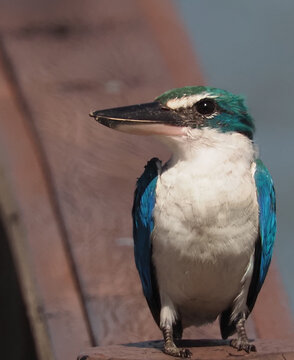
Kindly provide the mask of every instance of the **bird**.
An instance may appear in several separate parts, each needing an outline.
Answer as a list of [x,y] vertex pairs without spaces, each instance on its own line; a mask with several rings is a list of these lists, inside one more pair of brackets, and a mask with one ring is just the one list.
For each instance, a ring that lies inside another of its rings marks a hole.
[[152,158],[137,181],[132,212],[135,262],[141,280],[143,292],[155,322],[162,331],[164,341],[163,350],[166,354],[176,357],[189,358],[192,354],[190,350],[176,345],[177,339],[181,339],[184,328],[193,325],[199,326],[219,319],[221,337],[225,339],[237,332],[237,337],[230,340],[230,345],[240,351],[256,351],[256,346],[249,341],[245,327],[245,323],[254,306],[268,271],[271,260],[276,233],[276,197],[272,178],[267,168],[259,158],[253,138],[255,127],[243,97],[221,89],[205,86],[187,86],[167,91],[151,102],[103,110],[94,111],[90,115],[103,125],[116,130],[137,135],[153,135],[169,148],[171,154],[170,159],[164,164],[157,158]]

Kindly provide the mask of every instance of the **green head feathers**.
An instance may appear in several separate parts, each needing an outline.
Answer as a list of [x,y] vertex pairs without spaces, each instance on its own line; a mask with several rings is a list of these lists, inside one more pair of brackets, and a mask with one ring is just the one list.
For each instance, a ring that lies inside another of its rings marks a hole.
[[193,128],[199,128],[208,127],[216,129],[222,132],[238,132],[245,135],[251,139],[253,138],[254,128],[253,119],[249,114],[243,97],[233,94],[227,91],[215,88],[203,86],[192,86],[169,90],[155,99],[157,101],[165,107],[180,114],[184,123]]

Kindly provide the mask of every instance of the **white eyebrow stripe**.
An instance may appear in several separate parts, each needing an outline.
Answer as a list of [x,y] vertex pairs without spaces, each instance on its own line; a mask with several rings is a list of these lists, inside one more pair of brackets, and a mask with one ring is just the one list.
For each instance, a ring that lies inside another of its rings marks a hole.
[[208,93],[200,93],[202,94],[198,94],[187,96],[184,95],[183,97],[169,100],[166,104],[166,106],[173,110],[175,110],[181,108],[188,108],[192,107],[195,103],[202,99],[207,98],[216,98],[217,96],[212,95]]

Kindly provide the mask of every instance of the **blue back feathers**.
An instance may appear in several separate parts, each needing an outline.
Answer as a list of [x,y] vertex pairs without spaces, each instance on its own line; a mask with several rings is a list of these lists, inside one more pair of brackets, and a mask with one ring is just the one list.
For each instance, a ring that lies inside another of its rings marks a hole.
[[257,191],[257,196],[259,207],[259,229],[261,241],[261,248],[260,271],[258,285],[258,291],[259,291],[264,281],[271,261],[276,232],[276,203],[275,192],[272,179],[269,172],[262,162],[259,158],[256,162],[256,166],[255,179]]
[[157,165],[155,164],[159,161],[157,158],[153,158],[146,164],[144,172],[137,182],[132,213],[133,217],[133,231],[134,243],[135,261],[142,282],[143,292],[153,316],[159,326],[160,306],[160,301],[154,267],[152,263],[152,250],[151,235],[154,225],[153,216],[152,214],[155,202],[155,192],[158,175]]

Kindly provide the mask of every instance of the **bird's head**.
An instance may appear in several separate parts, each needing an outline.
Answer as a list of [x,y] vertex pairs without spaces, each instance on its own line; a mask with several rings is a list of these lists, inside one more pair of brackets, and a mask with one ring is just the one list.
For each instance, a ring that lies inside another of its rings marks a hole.
[[96,111],[89,115],[93,117],[102,124],[117,130],[136,134],[169,136],[170,137],[185,136],[188,132],[193,134],[193,131],[198,131],[202,129],[214,129],[221,133],[226,133],[233,132],[242,134],[252,140],[254,129],[253,121],[244,103],[243,98],[221,89],[202,86],[193,86],[174,89],[166,92],[156,98],[154,102],[136,105]]

